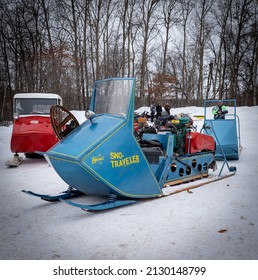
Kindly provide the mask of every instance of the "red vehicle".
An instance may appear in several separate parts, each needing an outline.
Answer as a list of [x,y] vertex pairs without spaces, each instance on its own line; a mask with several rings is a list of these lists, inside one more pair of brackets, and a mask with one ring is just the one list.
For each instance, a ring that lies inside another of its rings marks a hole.
[[6,166],[18,166],[22,162],[22,158],[17,153],[24,153],[26,157],[34,156],[37,151],[44,152],[50,148],[59,141],[52,127],[50,117],[50,109],[52,105],[62,105],[62,100],[60,96],[56,94],[46,93],[19,93],[14,96],[13,113],[13,128],[11,140],[11,151],[15,154],[13,160],[6,162]]

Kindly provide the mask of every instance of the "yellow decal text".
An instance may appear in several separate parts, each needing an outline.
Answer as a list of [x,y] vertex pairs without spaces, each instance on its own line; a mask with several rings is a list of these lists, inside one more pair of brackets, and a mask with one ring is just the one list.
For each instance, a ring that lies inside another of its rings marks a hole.
[[111,152],[110,154],[111,164],[112,168],[115,168],[128,166],[130,165],[139,163],[139,155],[135,155],[127,157],[123,157],[125,156],[120,152]]

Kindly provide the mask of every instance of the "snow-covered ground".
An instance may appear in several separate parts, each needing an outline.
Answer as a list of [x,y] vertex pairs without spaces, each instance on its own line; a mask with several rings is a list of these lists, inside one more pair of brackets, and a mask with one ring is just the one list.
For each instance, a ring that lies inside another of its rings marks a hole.
[[[7,168],[4,163],[13,157],[9,147],[12,127],[0,127],[0,242],[1,246],[0,259],[7,260],[184,260],[258,260],[258,167],[257,163],[258,155],[258,106],[254,107],[237,107],[237,113],[240,118],[242,152],[238,161],[229,162],[237,168],[237,173],[232,177],[195,189],[191,193],[185,192],[162,198],[143,201],[134,205],[119,208],[99,213],[89,213],[60,202],[49,203],[21,192],[24,189],[42,193],[57,193],[66,189],[66,185],[47,162],[43,159],[27,159],[17,168]],[[195,115],[203,115],[203,108],[189,107],[185,108],[171,109],[171,114],[188,113]],[[73,199],[80,202],[94,203],[97,198],[85,198]],[[201,121],[195,120],[195,124],[201,127]]]

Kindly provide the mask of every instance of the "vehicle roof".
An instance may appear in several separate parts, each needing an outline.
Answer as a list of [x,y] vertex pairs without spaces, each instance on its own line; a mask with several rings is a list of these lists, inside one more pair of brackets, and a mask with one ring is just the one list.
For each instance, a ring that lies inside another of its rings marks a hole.
[[44,98],[57,99],[57,98],[61,99],[61,98],[58,94],[48,93],[18,93],[14,95],[14,98]]

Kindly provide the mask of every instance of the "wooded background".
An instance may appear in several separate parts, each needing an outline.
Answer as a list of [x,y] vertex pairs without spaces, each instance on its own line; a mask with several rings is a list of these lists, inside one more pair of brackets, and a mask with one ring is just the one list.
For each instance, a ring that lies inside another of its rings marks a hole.
[[69,109],[85,110],[88,106],[94,81],[111,77],[135,77],[137,81],[136,92],[137,92],[136,107],[144,105],[149,106],[152,101],[168,103],[173,107],[192,105],[203,106],[203,99],[222,99],[235,98],[238,105],[246,105],[250,106],[258,104],[258,72],[257,59],[258,51],[257,42],[258,38],[257,25],[257,0],[90,0],[0,0],[0,112],[1,120],[12,120],[12,98],[15,93],[24,92],[49,92],[61,95],[65,106]]

